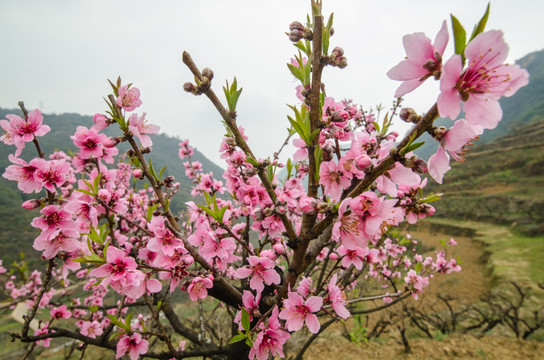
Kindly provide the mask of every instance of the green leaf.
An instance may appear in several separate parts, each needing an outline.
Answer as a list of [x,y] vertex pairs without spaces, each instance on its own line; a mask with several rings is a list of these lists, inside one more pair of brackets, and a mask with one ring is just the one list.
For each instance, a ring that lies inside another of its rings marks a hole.
[[162,178],[162,176],[167,167],[168,166],[164,166],[160,171],[158,177],[161,178]]
[[160,180],[155,171],[152,164],[151,159],[148,160],[149,170],[154,179],[158,182],[160,182]]
[[314,152],[315,164],[315,179],[316,183],[319,183],[320,175],[320,168],[322,160],[322,151],[323,151],[321,147],[317,147]]
[[159,204],[154,204],[156,205],[150,206],[149,205],[148,209],[146,217],[147,221],[150,222],[152,218],[153,214],[153,212],[157,209],[158,205]]
[[110,334],[109,340],[111,341],[117,337],[121,335],[125,334],[125,331],[119,331],[121,332],[116,332],[111,335]]
[[322,41],[323,54],[327,55],[329,47],[330,39],[330,31],[332,27],[333,21],[333,13],[331,13],[326,26],[323,33],[323,43]]
[[229,87],[229,84],[227,80],[226,82],[226,86],[222,87],[227,101],[229,111],[233,112],[236,110],[236,106],[240,95],[242,91],[242,88],[238,89],[237,88],[237,81],[235,76],[232,83]]
[[125,330],[127,331],[131,331],[131,329],[129,325],[123,323],[113,315],[109,314],[107,314],[107,315],[114,324],[120,328]]
[[230,344],[238,342],[243,340],[246,339],[246,335],[244,334],[239,334],[237,335],[236,335],[232,338],[231,339],[228,344]]
[[433,193],[424,198],[419,200],[419,203],[430,203],[441,199],[442,195],[442,193],[435,194]]
[[464,54],[464,50],[466,46],[466,32],[465,30],[457,18],[453,14],[449,14],[451,15],[452,27],[454,42],[455,53],[461,55],[464,65],[465,59]]
[[219,212],[217,218],[218,216],[218,222],[222,224],[223,222],[223,217],[225,213],[228,208],[227,206],[223,207],[222,207]]
[[488,3],[486,10],[483,16],[480,20],[475,26],[471,35],[469,42],[473,40],[476,36],[484,31],[486,26],[489,15],[490,7],[490,3]]
[[306,135],[305,131],[301,126],[299,123],[294,120],[289,116],[288,115],[288,119],[295,130],[298,134],[305,142],[308,146],[310,143],[308,138]]
[[288,158],[286,165],[287,174],[287,178],[288,180],[291,176],[292,171],[293,167],[293,165],[290,158]]
[[415,272],[419,274],[421,272],[423,264],[422,266],[422,263],[419,262],[415,265],[414,270],[417,271]]
[[293,76],[302,82],[304,82],[304,76],[303,72],[300,68],[289,63],[287,65]]
[[402,149],[401,154],[403,155],[415,150],[423,145],[426,142],[416,142],[418,143],[413,143],[406,146],[406,147]]
[[212,211],[212,210],[207,207],[203,205],[197,204],[198,207],[205,212],[210,216],[215,219],[215,215]]
[[98,193],[100,181],[101,179],[101,173],[99,173],[95,178],[93,184],[93,190],[96,192],[94,193]]
[[93,314],[97,312],[99,308],[98,306],[89,306],[89,309]]
[[272,182],[274,177],[274,172],[273,167],[270,163],[267,167],[267,172],[266,174],[269,181]]
[[249,313],[244,309],[246,308],[242,308],[241,313],[241,323],[243,328],[247,331],[251,330],[250,329],[250,318]]
[[76,189],[76,191],[78,191],[82,193],[86,194],[90,196],[94,196],[95,195],[91,192],[87,190],[81,189]]

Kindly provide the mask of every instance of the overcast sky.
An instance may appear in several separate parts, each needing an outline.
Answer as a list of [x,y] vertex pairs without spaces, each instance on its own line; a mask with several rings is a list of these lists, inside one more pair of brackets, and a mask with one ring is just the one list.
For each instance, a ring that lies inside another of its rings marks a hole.
[[[206,98],[183,93],[182,84],[193,77],[181,61],[182,50],[188,50],[199,67],[211,67],[215,73],[213,88],[223,99],[221,85],[236,76],[243,89],[238,108],[238,122],[245,127],[256,156],[267,157],[279,148],[286,134],[288,109],[285,104],[296,104],[295,83],[286,66],[295,49],[284,34],[293,20],[305,21],[310,1],[288,0],[262,1],[258,0],[198,1],[89,0],[85,1],[1,0],[0,5],[0,36],[2,47],[0,59],[0,107],[15,108],[19,100],[24,100],[28,109],[39,108],[48,113],[74,112],[91,115],[106,109],[103,97],[110,92],[106,79],[116,79],[119,74],[125,83],[131,82],[141,90],[143,105],[139,110],[147,112],[150,121],[161,126],[161,132],[186,138],[209,158],[220,165],[218,146],[224,132],[218,116]],[[324,15],[334,12],[336,34],[331,38],[331,46],[342,46],[349,62],[347,69],[326,68],[324,75],[328,95],[338,99],[351,98],[366,108],[381,103],[389,106],[398,83],[387,78],[385,73],[405,56],[401,41],[404,34],[422,31],[433,40],[444,19],[449,21],[450,12],[458,17],[469,33],[484,12],[487,0],[392,0],[386,1],[324,0]],[[502,29],[510,46],[509,63],[544,46],[544,1],[526,0],[494,0],[491,5],[491,13],[487,29]],[[437,87],[435,82],[407,96],[405,104],[423,112],[437,99],[432,95]],[[446,58],[452,53],[450,37]]]

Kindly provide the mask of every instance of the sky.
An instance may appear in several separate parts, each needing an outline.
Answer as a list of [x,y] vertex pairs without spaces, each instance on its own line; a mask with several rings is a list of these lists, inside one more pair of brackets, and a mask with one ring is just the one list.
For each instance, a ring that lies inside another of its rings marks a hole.
[[[294,88],[297,84],[285,65],[296,51],[285,34],[293,20],[304,22],[309,11],[310,0],[262,0],[196,1],[91,0],[85,1],[61,0],[1,0],[0,5],[0,38],[3,50],[0,59],[0,107],[16,109],[18,101],[23,100],[29,109],[39,108],[46,113],[73,112],[90,115],[107,110],[103,98],[112,91],[107,82],[121,76],[122,80],[140,89],[143,104],[139,111],[146,112],[149,121],[160,126],[163,133],[185,139],[223,168],[218,151],[224,131],[219,116],[207,98],[184,93],[181,86],[193,77],[181,60],[182,51],[187,50],[200,68],[208,67],[214,70],[213,88],[223,100],[221,87],[236,76],[243,91],[238,104],[238,123],[246,129],[250,145],[257,157],[266,158],[279,149],[287,135],[289,104],[297,104]],[[323,11],[326,18],[333,11],[335,33],[331,40],[331,47],[342,46],[349,65],[343,70],[327,67],[323,76],[328,96],[352,99],[366,109],[379,104],[389,108],[398,82],[387,79],[386,72],[405,57],[401,36],[421,31],[433,40],[442,23],[453,13],[470,33],[483,14],[488,1],[480,0],[399,0],[377,1],[355,0],[324,0]],[[544,1],[526,0],[493,0],[487,29],[502,29],[510,46],[509,63],[544,47]],[[421,88],[406,96],[404,104],[424,113],[436,100],[438,83],[427,81]],[[445,56],[446,60],[453,53],[451,35]],[[398,123],[397,131],[402,132],[408,128]],[[293,149],[287,148],[284,156],[292,155]]]

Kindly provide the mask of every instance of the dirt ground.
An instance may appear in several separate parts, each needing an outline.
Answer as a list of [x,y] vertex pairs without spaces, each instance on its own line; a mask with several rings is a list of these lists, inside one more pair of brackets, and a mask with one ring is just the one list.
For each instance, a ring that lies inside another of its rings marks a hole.
[[544,359],[544,344],[534,341],[526,341],[504,337],[484,336],[479,338],[472,335],[454,335],[441,340],[417,339],[409,341],[412,349],[412,354],[405,354],[401,343],[394,339],[389,339],[382,342],[372,341],[366,344],[358,345],[345,339],[339,334],[332,333],[327,337],[326,335],[316,341],[311,352],[304,356],[304,360],[353,360],[368,359],[375,360],[404,359],[408,360],[459,359],[497,360],[508,359],[516,360],[535,359]]

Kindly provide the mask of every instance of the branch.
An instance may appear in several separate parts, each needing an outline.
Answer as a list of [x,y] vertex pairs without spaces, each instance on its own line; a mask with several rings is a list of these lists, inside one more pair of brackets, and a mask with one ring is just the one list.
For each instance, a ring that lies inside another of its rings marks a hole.
[[[209,88],[203,92],[209,99],[215,107],[231,131],[234,135],[237,144],[247,157],[254,159],[256,158],[242,136],[236,123],[235,115],[226,110],[212,89]],[[259,166],[258,175],[269,196],[274,204],[276,201],[276,193],[266,174],[265,168]],[[182,60],[197,79],[201,81],[203,80],[202,74],[187,51],[183,52]],[[293,241],[297,236],[292,224],[286,214],[278,214],[280,217],[290,240]]]

